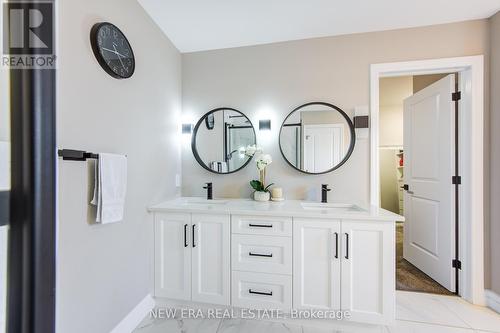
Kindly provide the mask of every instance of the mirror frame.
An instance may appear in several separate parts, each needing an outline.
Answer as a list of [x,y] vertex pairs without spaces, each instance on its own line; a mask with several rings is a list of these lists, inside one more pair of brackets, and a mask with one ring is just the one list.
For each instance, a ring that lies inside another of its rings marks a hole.
[[229,172],[221,173],[215,171],[209,168],[203,161],[199,155],[196,146],[196,135],[200,126],[205,123],[205,119],[209,114],[214,113],[218,111],[228,110],[237,112],[246,117],[252,127],[255,139],[255,144],[257,144],[257,138],[255,128],[253,124],[248,116],[242,112],[236,109],[228,107],[222,107],[214,109],[209,111],[202,116],[200,118],[193,129],[191,141],[191,148],[194,156],[199,165],[212,173],[219,175],[226,175],[231,174],[237,172],[241,170],[248,165],[253,158],[253,155],[239,168]]
[[[349,117],[343,110],[336,106],[332,104],[324,102],[310,102],[299,106],[292,110],[283,121],[280,130],[278,139],[280,152],[287,164],[296,170],[302,173],[310,175],[319,175],[329,173],[339,168],[344,164],[345,164],[352,154],[355,146],[356,138],[355,129],[353,123]],[[300,169],[295,166],[288,160],[283,151],[281,141],[281,134],[286,121],[295,112],[301,109],[311,105],[320,105],[329,107],[339,112],[346,120],[348,124],[351,136],[351,141],[347,153],[340,163],[339,163],[332,168],[328,170],[322,172],[314,173],[308,172]]]

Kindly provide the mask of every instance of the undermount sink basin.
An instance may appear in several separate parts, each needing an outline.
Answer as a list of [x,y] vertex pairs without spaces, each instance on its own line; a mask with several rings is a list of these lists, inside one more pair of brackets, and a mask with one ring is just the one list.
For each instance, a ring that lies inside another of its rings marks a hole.
[[228,200],[224,200],[216,199],[209,200],[204,198],[186,198],[184,202],[184,204],[200,204],[204,205],[209,204],[223,205],[227,204]]
[[345,212],[352,211],[361,211],[362,209],[357,206],[353,204],[339,203],[324,203],[306,202],[301,203],[301,204],[304,209],[311,210],[324,210],[341,211]]

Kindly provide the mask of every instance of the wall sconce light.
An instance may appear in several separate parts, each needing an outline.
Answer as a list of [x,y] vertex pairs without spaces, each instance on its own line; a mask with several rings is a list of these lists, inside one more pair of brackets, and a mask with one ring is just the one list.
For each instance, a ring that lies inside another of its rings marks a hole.
[[182,124],[182,134],[191,134],[193,130],[193,124]]
[[267,119],[265,120],[259,120],[259,130],[271,130],[271,120]]
[[369,128],[369,116],[365,115],[366,116],[355,116],[354,119],[354,127],[357,128]]

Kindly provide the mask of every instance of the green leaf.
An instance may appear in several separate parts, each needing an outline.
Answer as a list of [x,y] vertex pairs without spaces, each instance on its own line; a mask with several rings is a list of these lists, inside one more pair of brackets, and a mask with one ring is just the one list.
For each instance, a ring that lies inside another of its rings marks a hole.
[[269,184],[269,185],[265,187],[264,191],[268,192],[268,189],[273,185],[275,184],[273,183]]
[[250,184],[252,188],[256,191],[264,191],[264,189],[262,183],[258,180],[253,180],[249,182],[251,183]]

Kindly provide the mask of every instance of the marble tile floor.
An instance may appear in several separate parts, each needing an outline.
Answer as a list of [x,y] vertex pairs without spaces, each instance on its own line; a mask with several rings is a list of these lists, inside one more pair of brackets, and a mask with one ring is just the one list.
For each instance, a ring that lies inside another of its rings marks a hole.
[[488,308],[472,305],[457,297],[431,294],[397,291],[397,299],[396,322],[393,326],[372,325],[349,322],[330,321],[327,326],[322,322],[302,320],[301,321],[289,320],[284,322],[241,319],[153,319],[147,316],[133,333],[245,333],[331,333],[335,332],[356,333],[374,332],[389,333],[500,333],[500,315]]

